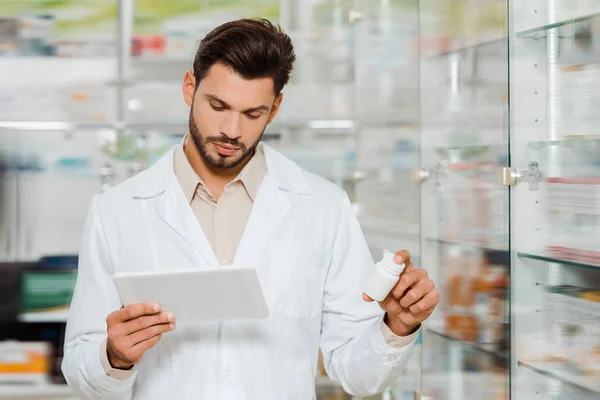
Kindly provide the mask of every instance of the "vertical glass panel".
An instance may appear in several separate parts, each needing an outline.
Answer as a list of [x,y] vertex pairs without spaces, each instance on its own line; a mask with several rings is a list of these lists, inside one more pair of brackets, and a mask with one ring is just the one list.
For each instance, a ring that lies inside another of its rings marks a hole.
[[[381,0],[366,2],[355,2],[359,20],[354,25],[355,86],[354,90],[356,150],[356,165],[352,173],[346,180],[346,188],[351,197],[374,260],[381,260],[384,250],[395,251],[402,249],[409,250],[416,266],[421,268],[420,223],[420,188],[410,182],[411,171],[419,165],[419,99],[418,1]],[[382,398],[405,399],[414,399],[415,392],[420,386],[421,352],[420,338],[403,374]]]
[[514,237],[513,255],[514,341],[513,398],[594,399],[600,397],[600,376],[598,350],[600,343],[599,317],[600,261],[598,246],[600,238],[600,168],[597,106],[600,102],[600,3],[593,1],[568,2],[555,0],[532,2],[541,15],[536,18],[530,8],[513,6],[512,13],[515,24],[511,46],[513,57],[511,61],[511,103],[513,118],[511,129],[512,165],[531,181],[516,185],[512,200],[514,205],[512,218]]
[[422,395],[435,399],[507,399],[509,392],[509,316],[508,190],[497,184],[497,169],[508,165],[508,71],[507,2],[497,0],[420,1],[421,47],[420,77],[421,131],[421,169],[415,171],[414,180],[422,183],[421,206],[422,263],[439,287],[441,294],[440,306],[424,329]]

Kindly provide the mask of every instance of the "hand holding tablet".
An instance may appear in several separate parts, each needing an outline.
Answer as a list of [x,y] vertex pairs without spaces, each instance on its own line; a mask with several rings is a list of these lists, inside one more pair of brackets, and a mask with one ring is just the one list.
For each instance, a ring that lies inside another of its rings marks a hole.
[[113,279],[123,305],[128,306],[134,304],[156,303],[161,306],[161,311],[174,313],[178,323],[197,323],[209,321],[220,321],[240,319],[255,319],[268,317],[269,313],[261,286],[255,269],[251,268],[227,267],[218,266],[213,269],[201,270],[141,271],[116,273]]

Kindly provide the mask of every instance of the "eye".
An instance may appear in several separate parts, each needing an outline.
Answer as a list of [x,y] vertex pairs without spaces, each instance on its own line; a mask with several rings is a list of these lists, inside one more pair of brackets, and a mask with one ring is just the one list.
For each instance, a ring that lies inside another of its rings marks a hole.
[[213,109],[213,110],[218,111],[222,111],[226,108],[223,107],[220,107],[211,103],[210,104]]
[[249,119],[254,120],[255,120],[261,117],[263,115],[261,114],[256,115],[250,114],[245,114]]

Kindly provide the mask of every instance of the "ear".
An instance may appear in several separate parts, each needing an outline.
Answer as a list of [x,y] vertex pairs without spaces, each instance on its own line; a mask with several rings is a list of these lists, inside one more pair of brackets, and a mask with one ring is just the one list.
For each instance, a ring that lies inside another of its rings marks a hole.
[[191,107],[193,102],[194,96],[196,89],[196,84],[194,75],[192,71],[188,70],[185,75],[184,78],[182,89],[184,100],[187,105]]
[[270,124],[278,113],[281,103],[283,99],[283,93],[279,93],[276,98],[274,102],[272,107],[270,116],[267,124]]

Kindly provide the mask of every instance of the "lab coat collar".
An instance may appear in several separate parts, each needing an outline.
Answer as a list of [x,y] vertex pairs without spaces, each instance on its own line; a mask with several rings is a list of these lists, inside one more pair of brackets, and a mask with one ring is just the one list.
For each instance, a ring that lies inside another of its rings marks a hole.
[[[313,195],[312,190],[299,166],[266,144],[260,142],[264,154],[267,166],[267,171],[279,189],[289,192],[304,195]],[[176,145],[163,155],[155,165],[142,173],[139,184],[134,193],[134,197],[139,198],[150,198],[159,195],[166,191],[170,184],[176,177],[174,171],[174,155],[176,147],[181,145]]]

